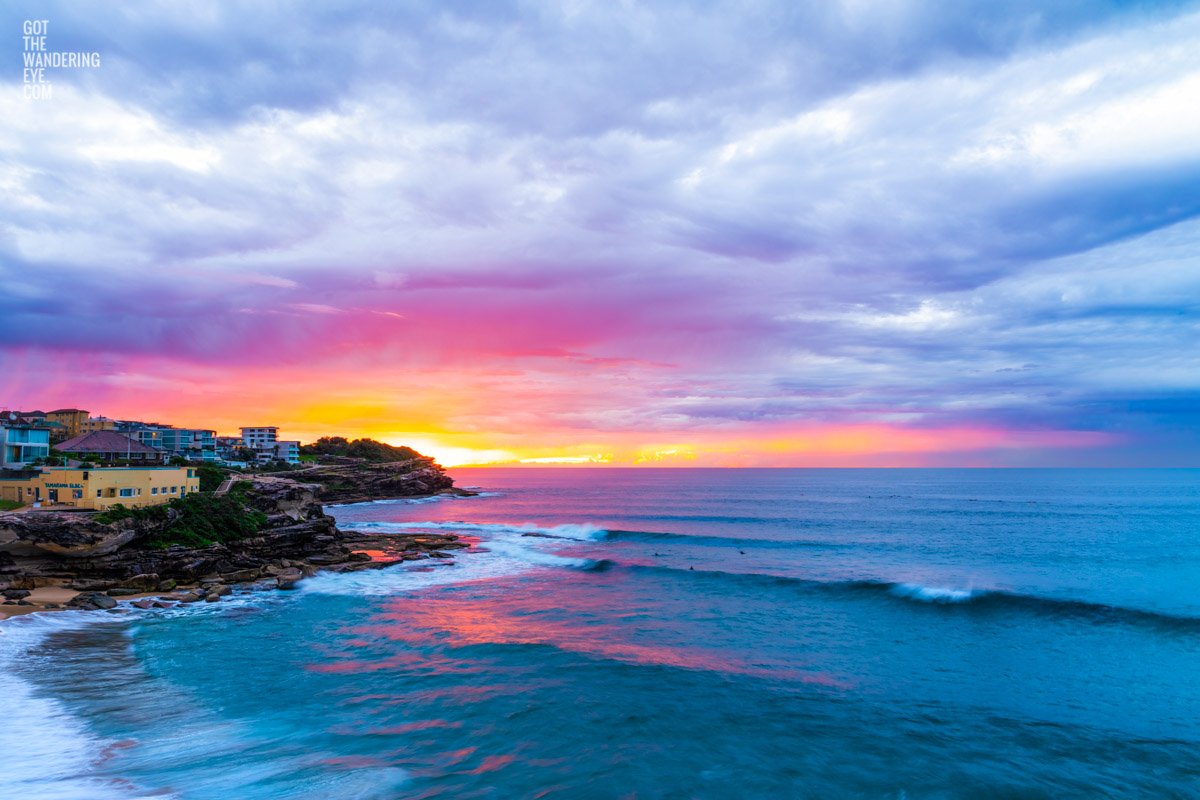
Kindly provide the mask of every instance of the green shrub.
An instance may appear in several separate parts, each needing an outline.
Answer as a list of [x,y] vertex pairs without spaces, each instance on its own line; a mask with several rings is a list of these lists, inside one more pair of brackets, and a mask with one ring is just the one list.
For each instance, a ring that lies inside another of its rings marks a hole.
[[357,439],[350,441],[343,437],[322,437],[316,443],[300,446],[299,451],[302,456],[338,456],[363,459],[372,462],[390,462],[410,460],[423,457],[417,451],[405,446],[397,447],[368,438]]
[[218,543],[226,543],[256,536],[267,519],[265,513],[247,508],[247,498],[251,484],[243,482],[235,485],[232,491],[224,495],[196,492],[171,500],[169,504],[132,508],[128,508],[121,504],[115,504],[94,517],[95,521],[105,524],[128,518],[166,524],[143,542],[147,547],[162,548],[177,545],[188,547],[203,547]]
[[225,470],[211,464],[203,464],[196,468],[196,474],[199,479],[200,492],[214,492],[228,476]]
[[97,522],[105,524],[128,518],[158,522],[166,522],[169,517],[168,510],[169,505],[159,505],[130,508],[120,503],[115,503],[106,510],[95,515],[93,519]]

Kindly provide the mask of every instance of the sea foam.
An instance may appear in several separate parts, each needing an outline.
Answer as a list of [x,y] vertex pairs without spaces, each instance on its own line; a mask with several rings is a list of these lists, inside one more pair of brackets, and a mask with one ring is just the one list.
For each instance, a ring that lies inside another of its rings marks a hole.
[[409,533],[423,531],[448,530],[477,535],[481,541],[478,551],[465,554],[451,564],[439,564],[435,561],[419,561],[384,569],[341,574],[321,573],[298,584],[301,591],[332,595],[379,596],[513,576],[550,569],[586,569],[595,565],[592,560],[560,555],[552,551],[563,544],[560,540],[591,541],[605,537],[606,531],[589,524],[566,524],[549,527],[526,524],[518,526],[489,523],[441,522],[365,522],[347,523],[346,527],[382,532]]
[[456,521],[430,522],[348,522],[340,523],[342,527],[350,529],[369,529],[396,533],[426,530],[473,531],[484,535],[498,533],[535,534],[542,536],[583,541],[596,541],[606,538],[608,531],[589,523],[569,523],[546,527],[530,523],[519,525],[510,525],[498,523],[475,523]]
[[987,593],[980,590],[945,587],[934,587],[908,583],[894,584],[890,589],[891,593],[904,598],[925,602],[947,604],[964,603]]
[[[131,800],[150,796],[123,782],[119,784],[90,774],[113,743],[94,734],[61,703],[38,692],[34,685],[20,677],[18,669],[36,656],[29,653],[48,636],[58,632],[76,630],[110,617],[102,612],[39,613],[12,618],[0,623],[0,697],[4,698],[4,724],[0,726],[0,754],[6,754],[0,772],[0,797],[26,797],[41,800],[106,800],[110,799]],[[173,796],[156,794],[157,800]]]

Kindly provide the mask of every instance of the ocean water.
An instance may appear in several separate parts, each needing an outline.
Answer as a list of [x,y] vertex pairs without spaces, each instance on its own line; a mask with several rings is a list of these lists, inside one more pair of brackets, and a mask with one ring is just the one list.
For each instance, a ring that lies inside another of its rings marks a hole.
[[479,498],[383,502],[331,508],[343,527],[377,532],[454,531],[475,543],[451,565],[421,564],[304,581],[297,592],[243,593],[230,602],[176,610],[43,614],[0,624],[0,797],[87,800],[148,797],[193,800],[425,798],[1200,798],[1200,470],[676,470],[534,469],[453,471],[460,485],[481,487]]

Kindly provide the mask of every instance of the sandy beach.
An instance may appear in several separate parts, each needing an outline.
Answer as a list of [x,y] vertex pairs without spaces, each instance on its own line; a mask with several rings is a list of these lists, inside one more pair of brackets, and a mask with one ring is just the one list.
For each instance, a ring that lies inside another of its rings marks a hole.
[[[30,595],[22,599],[32,605],[0,604],[0,621],[30,613],[49,611],[70,611],[65,605],[74,597],[79,594],[80,590],[72,589],[64,582],[60,585],[39,587],[30,591]],[[164,592],[145,592],[113,598],[119,602],[164,596],[168,594]]]

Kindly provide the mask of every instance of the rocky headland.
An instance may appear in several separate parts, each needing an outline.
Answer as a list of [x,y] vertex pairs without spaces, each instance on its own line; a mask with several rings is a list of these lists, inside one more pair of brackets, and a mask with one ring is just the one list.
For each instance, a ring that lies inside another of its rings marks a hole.
[[432,458],[418,455],[401,461],[373,462],[360,458],[326,456],[319,465],[281,474],[293,476],[306,482],[320,484],[316,498],[322,503],[341,504],[445,494],[470,496],[476,493],[454,487],[452,480]]
[[234,584],[255,583],[261,588],[287,589],[319,570],[342,572],[384,568],[407,561],[450,558],[448,551],[469,547],[455,536],[428,534],[373,536],[337,528],[334,519],[325,513],[321,502],[347,502],[459,492],[433,459],[422,459],[426,464],[331,464],[294,472],[295,479],[276,476],[240,477],[217,492],[201,493],[170,505],[115,512],[29,511],[0,514],[0,616],[61,606],[90,609],[113,607],[116,597],[136,597],[135,603],[149,606],[202,601],[216,602],[233,593]]

